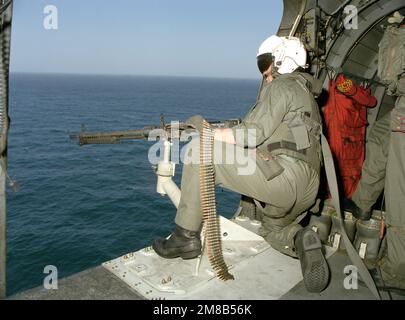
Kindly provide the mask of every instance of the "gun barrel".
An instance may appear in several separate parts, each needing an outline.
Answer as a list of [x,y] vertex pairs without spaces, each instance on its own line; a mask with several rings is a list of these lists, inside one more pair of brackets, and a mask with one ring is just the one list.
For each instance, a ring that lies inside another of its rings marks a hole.
[[140,130],[116,131],[114,132],[105,132],[89,133],[83,132],[76,134],[71,134],[70,139],[78,141],[80,146],[84,145],[93,144],[118,144],[124,141],[131,140],[147,139],[149,135],[150,131],[160,128],[158,127],[148,127]]
[[[124,141],[133,140],[148,139],[149,136],[153,136],[152,138],[162,137],[165,133],[165,131],[176,130],[180,131],[187,130],[194,130],[185,123],[178,123],[173,126],[170,124],[158,126],[148,126],[138,130],[117,131],[111,132],[98,132],[92,133],[82,131],[79,133],[71,134],[69,139],[77,141],[80,146],[92,144],[118,144]],[[241,119],[231,119],[223,122],[221,121],[211,121],[209,122],[213,128],[229,128],[240,123]],[[162,132],[158,131],[151,133],[156,130],[161,130]]]

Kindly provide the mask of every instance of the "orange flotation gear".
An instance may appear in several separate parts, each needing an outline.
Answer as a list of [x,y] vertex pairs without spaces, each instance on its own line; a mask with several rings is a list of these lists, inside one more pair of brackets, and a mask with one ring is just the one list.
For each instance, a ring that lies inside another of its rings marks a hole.
[[372,95],[370,90],[357,85],[351,80],[341,74],[334,80],[329,80],[329,96],[324,110],[324,114],[326,129],[326,135],[330,145],[332,153],[336,162],[338,171],[337,173],[340,177],[342,190],[345,197],[351,198],[361,177],[362,166],[364,161],[365,149],[365,137],[367,122],[367,107],[374,107],[377,103],[376,98]]

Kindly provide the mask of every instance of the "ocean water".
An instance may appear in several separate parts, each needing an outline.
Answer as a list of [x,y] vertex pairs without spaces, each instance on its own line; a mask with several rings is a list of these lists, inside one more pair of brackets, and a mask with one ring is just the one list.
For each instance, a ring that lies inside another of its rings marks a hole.
[[[59,278],[99,265],[103,262],[149,245],[157,236],[168,236],[174,225],[175,208],[168,199],[155,193],[156,178],[147,157],[152,142],[138,141],[117,145],[96,145],[80,147],[69,139],[69,134],[78,131],[83,122],[89,131],[128,130],[159,123],[159,117],[162,112],[168,120],[186,120],[190,115],[200,114],[209,119],[221,120],[244,116],[255,101],[260,80],[240,80],[164,77],[97,76],[10,74],[10,110],[11,126],[9,136],[8,162],[9,175],[18,181],[21,188],[17,194],[8,189],[8,295],[30,288],[42,285],[45,276],[44,267],[51,264],[57,267]],[[228,217],[234,213],[238,206],[239,196],[229,191],[217,189],[218,212]],[[175,182],[180,183],[181,168],[177,168]]]

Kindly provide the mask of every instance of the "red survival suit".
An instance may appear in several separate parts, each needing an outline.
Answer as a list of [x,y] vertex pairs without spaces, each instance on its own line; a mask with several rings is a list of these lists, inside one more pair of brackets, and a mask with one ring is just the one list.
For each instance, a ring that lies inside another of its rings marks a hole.
[[351,198],[361,177],[362,168],[365,152],[365,135],[367,123],[367,112],[366,107],[374,107],[377,103],[376,98],[371,95],[371,91],[357,85],[351,80],[345,78],[343,74],[340,74],[335,81],[329,81],[329,95],[327,103],[324,110],[327,137],[334,157],[338,167],[345,198]]

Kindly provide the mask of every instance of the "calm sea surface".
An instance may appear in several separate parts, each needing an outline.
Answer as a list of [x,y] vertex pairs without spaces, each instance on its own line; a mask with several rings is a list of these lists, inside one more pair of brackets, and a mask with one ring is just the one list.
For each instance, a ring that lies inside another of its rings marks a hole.
[[[11,126],[9,138],[9,175],[20,183],[21,189],[17,194],[8,189],[8,295],[43,284],[44,266],[55,265],[61,278],[149,245],[157,236],[168,236],[174,225],[175,209],[169,200],[158,195],[155,190],[156,178],[147,157],[148,150],[153,142],[141,141],[117,145],[97,145],[80,147],[69,140],[69,134],[78,131],[83,122],[89,131],[128,130],[159,123],[159,114],[164,113],[167,120],[186,120],[190,115],[200,114],[209,119],[227,119],[244,116],[256,99],[259,81],[241,80],[162,77],[93,76],[12,74],[10,80],[10,110]],[[229,217],[237,208],[239,197],[234,193],[218,189],[218,212]],[[179,184],[181,173],[178,167],[175,181]]]

